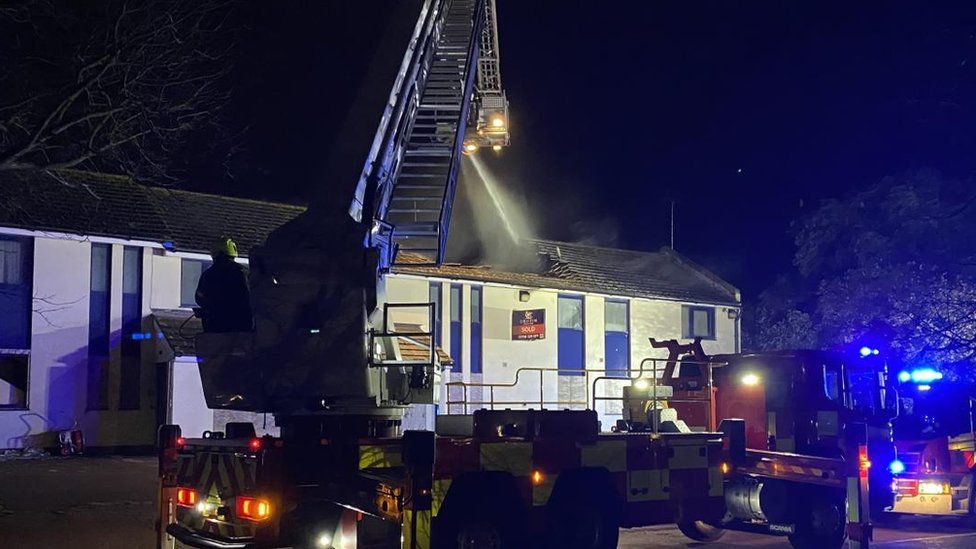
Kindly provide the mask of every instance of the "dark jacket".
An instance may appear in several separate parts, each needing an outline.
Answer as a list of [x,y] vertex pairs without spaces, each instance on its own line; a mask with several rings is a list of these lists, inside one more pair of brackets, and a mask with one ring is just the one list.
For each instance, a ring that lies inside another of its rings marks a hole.
[[201,274],[195,296],[197,304],[202,308],[202,323],[204,332],[244,332],[253,330],[253,322],[247,278],[242,266],[226,256],[219,256],[212,266]]

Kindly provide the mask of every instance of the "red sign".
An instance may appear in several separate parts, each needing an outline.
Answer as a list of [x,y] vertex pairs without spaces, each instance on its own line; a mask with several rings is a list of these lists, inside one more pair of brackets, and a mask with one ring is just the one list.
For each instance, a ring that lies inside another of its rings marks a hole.
[[513,311],[512,330],[512,340],[536,340],[545,338],[545,309],[536,309],[532,310]]

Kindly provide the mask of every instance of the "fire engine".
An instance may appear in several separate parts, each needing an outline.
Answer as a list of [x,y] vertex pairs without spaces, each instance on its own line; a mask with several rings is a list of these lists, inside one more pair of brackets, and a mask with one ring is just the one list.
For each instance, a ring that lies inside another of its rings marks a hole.
[[[838,369],[839,397],[815,408],[824,425],[813,432],[778,415],[771,433],[768,416],[759,419],[770,437],[757,438],[746,413],[758,404],[749,400],[747,377],[737,378],[739,359],[704,357],[699,344],[666,343],[669,359],[647,359],[622,397],[596,391],[606,376],[592,378],[588,409],[566,410],[558,401],[509,410],[491,405],[468,414],[439,416],[436,432],[400,431],[406,406],[433,403],[439,376],[435,341],[428,329],[403,329],[394,319],[407,309],[435,321],[432,303],[387,303],[384,277],[407,253],[435,265],[443,261],[461,157],[485,149],[509,145],[508,101],[501,86],[494,0],[418,0],[380,4],[373,14],[378,50],[350,109],[346,135],[329,154],[327,177],[358,182],[350,208],[337,208],[334,196],[324,193],[304,214],[275,231],[249,258],[255,331],[244,333],[203,333],[195,341],[204,393],[209,408],[272,413],[281,435],[257,437],[251,423],[227,423],[225,430],[186,438],[177,424],[160,427],[159,544],[221,549],[397,547],[411,548],[616,547],[619,528],[675,522],[691,538],[708,541],[730,528],[788,535],[797,547],[837,547],[847,537],[867,541],[870,527],[864,509],[868,467],[864,432],[840,415],[847,407],[846,373]],[[628,418],[604,433],[594,411],[598,400],[620,398]],[[835,454],[801,454],[810,442],[836,445]],[[379,120],[375,134],[361,131],[366,119]],[[405,352],[407,346],[424,348],[423,360]],[[780,413],[776,404],[766,391],[768,413]],[[807,374],[822,366],[804,361]],[[773,371],[754,374],[773,381]]]
[[942,373],[933,368],[921,367],[899,371],[900,393],[899,415],[894,421],[894,431],[897,456],[888,466],[895,479],[891,486],[893,500],[890,511],[897,516],[903,514],[972,516],[974,512],[974,474],[976,470],[976,430],[974,426],[974,408],[976,404],[971,385],[942,383]]

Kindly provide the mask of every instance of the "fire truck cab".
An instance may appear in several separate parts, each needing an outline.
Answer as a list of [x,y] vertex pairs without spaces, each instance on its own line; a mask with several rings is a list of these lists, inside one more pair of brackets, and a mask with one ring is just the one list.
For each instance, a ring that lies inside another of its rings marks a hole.
[[976,430],[974,424],[976,403],[971,386],[941,382],[942,374],[931,368],[917,368],[899,372],[899,415],[894,421],[896,457],[887,465],[894,477],[891,487],[893,495],[890,511],[896,515],[905,514],[956,516],[972,516],[976,513],[974,483],[976,476]]
[[[846,536],[863,540],[870,536],[867,494],[870,487],[885,495],[891,478],[884,469],[872,470],[869,463],[875,459],[885,464],[891,453],[890,432],[891,398],[882,361],[863,356],[821,351],[790,351],[706,356],[699,341],[688,343],[651,341],[654,347],[667,349],[670,355],[662,369],[644,373],[624,394],[630,398],[618,430],[655,430],[688,432],[717,430],[726,436],[725,516],[719,521],[678,526],[696,540],[715,536],[715,529],[733,529],[787,535],[795,547],[825,547],[838,545]],[[886,502],[883,497],[869,503],[877,513]],[[668,414],[658,402],[667,401]],[[743,445],[736,449],[732,441]]]

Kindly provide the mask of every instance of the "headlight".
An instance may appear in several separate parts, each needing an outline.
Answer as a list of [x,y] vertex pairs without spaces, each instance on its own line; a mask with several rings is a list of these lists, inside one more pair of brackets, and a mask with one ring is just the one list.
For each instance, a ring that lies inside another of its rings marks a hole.
[[950,485],[944,482],[928,481],[921,481],[918,486],[918,493],[925,495],[939,495],[948,494],[951,492]]

